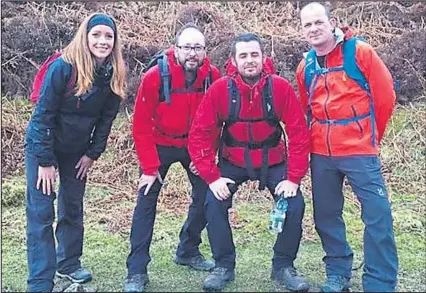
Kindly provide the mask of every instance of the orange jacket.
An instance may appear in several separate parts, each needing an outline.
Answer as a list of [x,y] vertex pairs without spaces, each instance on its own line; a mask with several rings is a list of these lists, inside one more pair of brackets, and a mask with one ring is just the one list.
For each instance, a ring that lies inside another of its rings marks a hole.
[[[366,91],[361,88],[355,81],[348,77],[344,71],[332,71],[319,76],[312,96],[310,108],[312,112],[311,131],[311,153],[329,156],[341,156],[378,154],[378,146],[385,132],[386,126],[390,118],[395,105],[396,95],[394,90],[392,76],[373,48],[369,44],[357,41],[355,58],[360,69],[368,82],[374,107],[375,135],[376,147],[372,142],[372,119],[368,117],[343,125],[318,123],[322,120],[329,120],[350,119],[356,116],[368,115],[370,111],[370,99]],[[341,33],[345,30],[345,35],[337,39],[335,48],[325,56],[324,66],[328,68],[343,66],[343,58],[342,49],[343,39],[347,39],[353,36],[353,32],[347,29],[337,29]],[[298,88],[303,109],[306,113],[308,109],[309,98],[305,83],[305,59],[300,62],[296,72]]]

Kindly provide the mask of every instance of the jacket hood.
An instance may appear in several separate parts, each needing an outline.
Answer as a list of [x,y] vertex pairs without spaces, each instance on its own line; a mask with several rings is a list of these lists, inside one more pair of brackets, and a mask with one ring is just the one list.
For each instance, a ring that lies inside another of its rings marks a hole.
[[336,36],[341,35],[343,35],[344,39],[346,39],[346,40],[356,35],[355,34],[355,33],[350,27],[346,26],[345,27],[337,28],[336,27],[335,32]]

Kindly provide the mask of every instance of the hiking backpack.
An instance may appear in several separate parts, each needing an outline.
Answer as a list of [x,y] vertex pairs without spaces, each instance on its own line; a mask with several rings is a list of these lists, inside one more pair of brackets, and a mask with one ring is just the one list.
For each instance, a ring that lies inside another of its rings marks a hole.
[[[375,137],[375,126],[374,103],[371,94],[370,88],[367,80],[360,69],[356,61],[356,42],[359,41],[365,42],[364,38],[356,37],[352,37],[343,41],[342,51],[343,57],[343,65],[341,66],[329,68],[324,68],[317,66],[317,59],[315,50],[311,49],[308,53],[306,58],[304,75],[305,81],[305,88],[307,89],[308,101],[307,119],[308,127],[311,127],[312,114],[311,105],[313,96],[318,78],[320,75],[324,75],[329,72],[340,71],[344,71],[348,77],[355,81],[368,95],[370,102],[370,109],[369,114],[361,115],[348,119],[326,120],[315,119],[321,124],[330,124],[346,125],[352,122],[356,122],[369,116],[372,122],[372,145],[376,146]],[[399,82],[393,78],[393,83],[395,92],[399,92]]]
[[161,80],[159,92],[160,102],[164,102],[164,100],[166,104],[171,104],[171,99],[170,97],[172,93],[179,93],[206,92],[212,82],[212,73],[209,67],[209,74],[206,78],[203,83],[203,87],[199,88],[193,88],[193,87],[177,89],[171,89],[171,75],[169,71],[168,61],[168,57],[164,50],[160,50],[160,51],[156,53],[143,70],[142,72],[145,73],[151,68],[158,64],[159,67]]
[[[262,190],[265,188],[267,178],[268,162],[268,149],[276,146],[280,143],[282,136],[285,140],[284,131],[281,125],[280,120],[276,114],[273,103],[272,76],[269,76],[262,90],[262,103],[263,117],[254,119],[242,118],[240,117],[241,103],[241,96],[235,82],[232,78],[228,79],[228,115],[224,123],[222,134],[220,139],[219,154],[219,165],[222,161],[222,148],[223,144],[232,147],[245,147],[244,153],[248,174],[253,179],[255,175],[252,163],[249,154],[249,150],[258,149],[262,149],[262,162],[259,189]],[[261,142],[253,142],[251,136],[251,131],[249,134],[250,142],[242,142],[235,139],[229,131],[229,128],[237,122],[247,122],[251,123],[265,121],[271,126],[275,128],[275,131],[265,140]]]
[[[45,78],[46,73],[50,65],[57,59],[62,56],[62,52],[58,51],[52,55],[41,65],[36,74],[33,82],[32,91],[29,97],[30,101],[34,103],[34,105],[38,101],[40,94],[41,89]],[[72,72],[71,77],[66,87],[65,97],[68,97],[72,95],[74,91],[74,87],[76,83],[77,77],[76,71],[72,66]]]

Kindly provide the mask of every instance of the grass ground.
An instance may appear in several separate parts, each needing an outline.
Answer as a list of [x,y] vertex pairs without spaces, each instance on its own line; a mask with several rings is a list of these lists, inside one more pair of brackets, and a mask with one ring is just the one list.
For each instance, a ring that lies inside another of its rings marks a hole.
[[[264,196],[248,203],[236,195],[234,206],[235,210],[234,239],[237,249],[237,279],[228,286],[227,291],[240,292],[250,292],[286,291],[272,284],[269,277],[274,235],[267,231],[268,212],[271,204]],[[154,236],[151,249],[152,261],[149,267],[151,281],[146,291],[199,291],[202,287],[202,282],[208,273],[194,271],[174,264],[171,260],[176,249],[180,227],[184,221],[186,215],[160,208],[155,226]],[[122,283],[126,274],[126,259],[129,249],[129,227],[122,227],[121,233],[111,233],[106,223],[96,220],[93,214],[86,214],[85,222],[86,226],[83,262],[93,273],[94,279],[90,285],[104,292],[122,291]],[[425,265],[426,251],[424,234],[415,231],[416,226],[420,225],[425,220],[417,216],[409,215],[404,206],[406,202],[401,200],[405,195],[394,196],[395,202],[394,206],[396,237],[400,261],[399,282],[398,291],[426,292],[426,270]],[[26,287],[27,268],[26,263],[25,225],[25,207],[22,197],[14,206],[4,207],[2,211],[2,289],[11,292],[24,291]],[[316,291],[324,276],[324,267],[321,260],[323,255],[321,245],[316,234],[309,235],[305,234],[296,263],[297,268],[313,285],[312,291]],[[362,262],[362,224],[359,218],[359,208],[355,203],[346,202],[344,217],[347,224],[349,241],[355,253],[354,268]],[[105,197],[108,192],[103,193],[97,188],[89,188],[86,197],[86,203],[92,203]],[[354,271],[352,291],[361,291],[361,270]],[[210,258],[210,252],[206,232],[203,232],[202,252]],[[310,199],[307,198],[305,223],[311,219],[312,212]],[[14,189],[17,194],[26,187]],[[411,224],[411,232],[403,232]],[[14,185],[19,184],[20,180],[16,180]],[[406,223],[409,218],[412,224]]]
[[[115,121],[109,146],[102,158],[93,168],[85,199],[85,234],[83,264],[93,272],[94,280],[89,284],[99,291],[110,292],[121,291],[126,273],[126,258],[129,251],[130,222],[135,202],[135,187],[132,182],[137,176],[136,159],[131,147],[128,118],[124,113]],[[400,264],[398,292],[426,292],[426,205],[424,172],[426,168],[425,129],[426,107],[399,108],[394,114],[381,150],[381,156],[384,166],[383,170],[392,199],[395,232]],[[21,292],[26,290],[27,265],[26,261],[25,178],[22,166],[23,133],[31,111],[30,106],[18,100],[6,101],[2,99],[2,158],[10,167],[7,176],[2,176],[2,232],[1,285],[2,291]],[[286,291],[271,282],[269,278],[274,235],[267,231],[268,218],[271,202],[266,192],[259,193],[245,184],[235,197],[231,218],[237,252],[236,280],[227,287],[227,291],[239,292],[268,291]],[[190,200],[187,180],[181,165],[173,165],[168,174],[165,185],[159,200],[158,210],[151,250],[152,261],[148,267],[151,281],[146,291],[200,291],[207,273],[193,271],[185,267],[175,265],[172,261],[177,245],[180,228],[185,219],[185,212]],[[309,189],[309,175],[302,186],[305,195],[306,209],[303,222],[304,232],[296,264],[297,269],[312,283],[312,291],[316,291],[324,276],[323,253],[320,241],[313,226],[312,207]],[[360,207],[346,185],[344,216],[347,225],[348,239],[355,253],[354,268],[358,267],[363,259],[362,247],[363,225],[360,219]],[[361,280],[362,268],[354,271],[352,291],[362,291]],[[207,235],[204,230],[201,249],[205,256],[211,256]]]

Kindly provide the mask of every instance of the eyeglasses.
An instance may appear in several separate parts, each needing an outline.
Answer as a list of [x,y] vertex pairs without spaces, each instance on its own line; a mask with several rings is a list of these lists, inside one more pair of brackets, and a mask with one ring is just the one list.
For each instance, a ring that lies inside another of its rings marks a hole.
[[180,49],[185,53],[187,53],[187,54],[191,52],[191,50],[193,50],[197,53],[200,53],[204,51],[205,49],[205,47],[203,46],[191,46],[186,45],[182,46],[176,46]]

